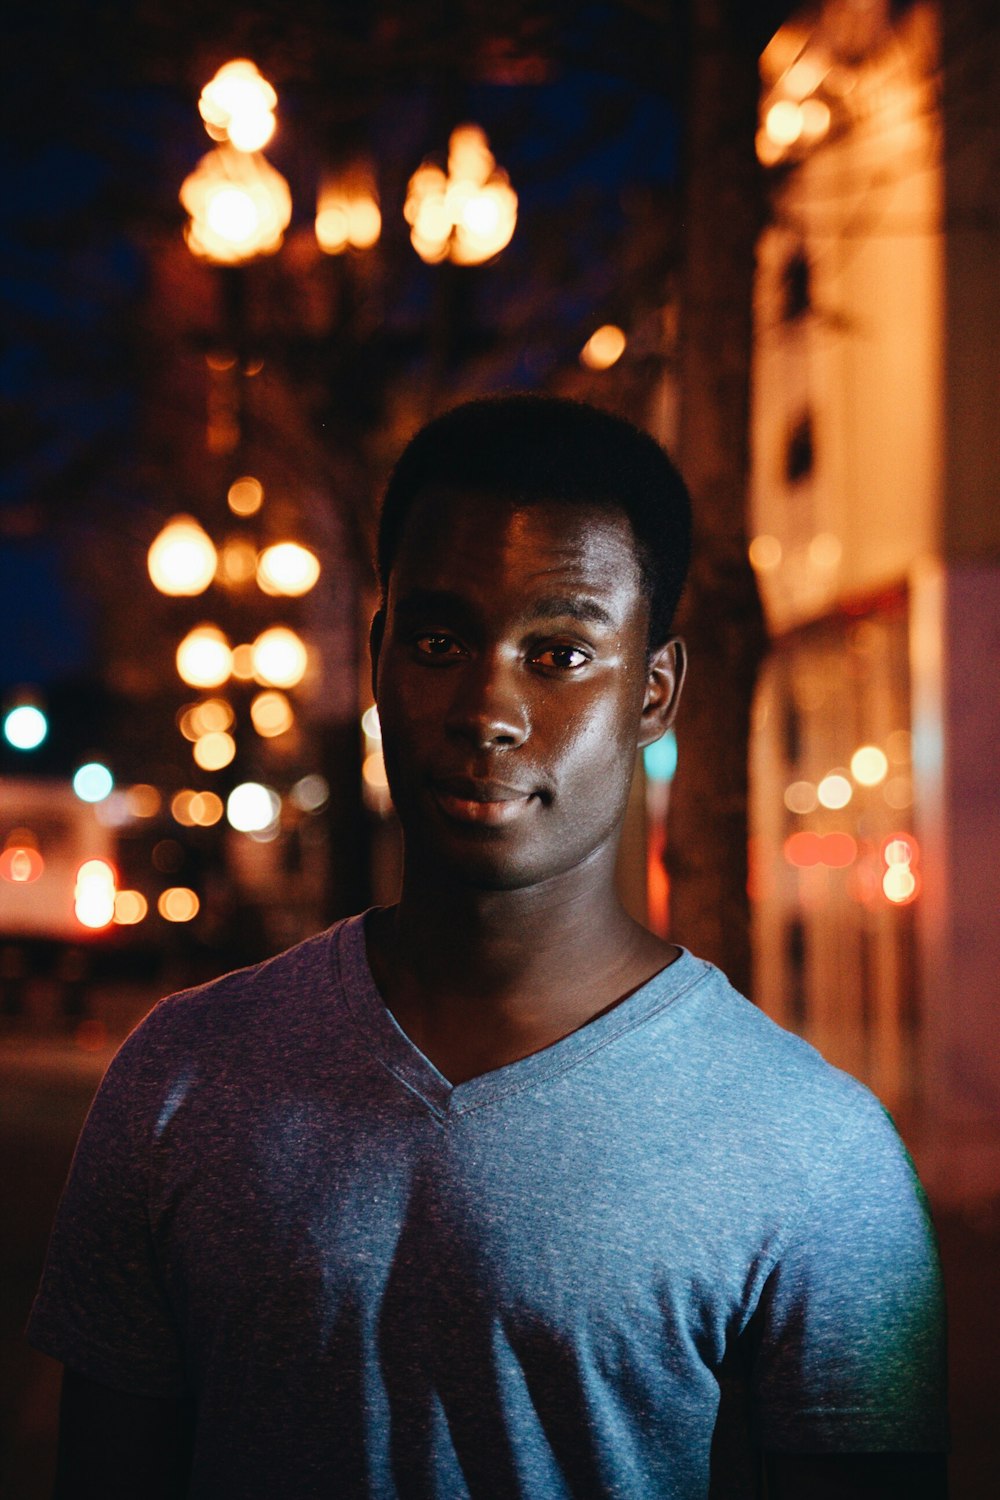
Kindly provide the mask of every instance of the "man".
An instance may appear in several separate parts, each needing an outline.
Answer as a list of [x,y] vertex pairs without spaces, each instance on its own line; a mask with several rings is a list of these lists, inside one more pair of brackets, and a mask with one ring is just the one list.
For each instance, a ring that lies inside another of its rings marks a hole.
[[925,1209],[907,1157],[877,1101],[734,993],[717,970],[635,924],[617,901],[612,872],[636,754],[671,725],[684,673],[684,646],[669,631],[690,547],[688,507],[681,481],[656,443],[618,419],[571,402],[514,396],[457,408],[418,434],[396,467],[383,505],[378,556],[383,597],[372,627],[372,661],[389,778],[406,845],[399,904],[345,921],[272,961],[162,1002],[113,1062],[80,1141],[30,1328],[35,1343],[66,1363],[58,1495],[322,1496],[667,1500],[726,1495],[775,1497],[944,1494],[940,1282]]

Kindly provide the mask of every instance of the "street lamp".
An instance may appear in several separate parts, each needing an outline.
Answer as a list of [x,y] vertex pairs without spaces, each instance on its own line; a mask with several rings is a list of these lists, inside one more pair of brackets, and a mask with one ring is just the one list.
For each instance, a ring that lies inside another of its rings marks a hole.
[[513,236],[517,215],[517,198],[506,172],[497,166],[484,132],[478,125],[468,124],[457,127],[450,136],[447,174],[435,163],[425,162],[410,178],[403,214],[411,227],[411,242],[423,260],[432,264],[448,259],[460,265],[479,265],[503,250]]
[[291,196],[287,181],[260,153],[244,153],[229,145],[221,145],[205,155],[181,186],[180,199],[191,218],[184,235],[192,253],[221,265],[237,265],[279,249],[291,218]]

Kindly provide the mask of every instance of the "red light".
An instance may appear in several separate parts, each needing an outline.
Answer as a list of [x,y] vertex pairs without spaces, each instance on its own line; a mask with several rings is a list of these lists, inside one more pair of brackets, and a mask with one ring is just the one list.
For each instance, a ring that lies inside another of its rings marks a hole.
[[908,832],[898,832],[889,835],[881,844],[881,856],[885,866],[906,865],[913,866],[917,864],[920,853],[918,844],[913,834]]
[[821,862],[832,868],[845,868],[853,863],[857,855],[857,845],[855,839],[845,832],[830,832],[822,838]]
[[794,866],[800,868],[812,867],[821,861],[822,840],[818,834],[806,831],[799,831],[789,836],[784,843],[784,854],[787,861]]
[[820,865],[832,868],[845,868],[853,863],[857,855],[857,844],[852,836],[844,832],[833,832],[823,835],[807,831],[800,831],[791,835],[783,845],[786,861],[798,868],[807,868]]
[[39,878],[44,870],[44,860],[35,848],[14,845],[4,849],[0,855],[0,877],[12,883],[21,884],[31,883]]

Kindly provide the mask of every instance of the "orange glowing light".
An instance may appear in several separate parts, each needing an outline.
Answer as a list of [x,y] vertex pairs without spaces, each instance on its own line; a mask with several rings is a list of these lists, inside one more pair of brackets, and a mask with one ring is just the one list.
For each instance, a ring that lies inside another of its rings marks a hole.
[[44,871],[44,859],[35,847],[15,844],[7,847],[0,854],[0,877],[14,884],[30,884],[40,878]]
[[240,153],[229,146],[220,146],[204,156],[182,185],[179,199],[191,218],[185,230],[185,241],[194,255],[222,264],[238,264],[279,249],[291,218],[292,204],[288,182],[261,155]]
[[91,859],[82,863],[77,872],[74,896],[74,908],[77,919],[83,926],[92,929],[101,929],[111,924],[114,918],[116,887],[116,877],[112,865],[101,859]]
[[114,924],[125,926],[137,925],[146,917],[148,910],[148,902],[141,892],[131,889],[118,891],[115,896],[113,918]]
[[585,367],[597,371],[609,368],[620,359],[625,350],[627,342],[626,335],[618,325],[606,324],[596,329],[580,351],[579,360]]
[[170,887],[161,892],[157,904],[158,913],[166,920],[175,923],[183,923],[192,920],[197,914],[200,908],[199,898],[192,889],[185,887]]
[[263,485],[253,476],[245,476],[234,481],[229,487],[227,494],[227,500],[229,507],[235,515],[245,517],[256,513],[262,507],[264,495]]
[[478,125],[470,124],[457,127],[450,136],[447,176],[436,164],[425,163],[410,178],[403,214],[411,227],[411,241],[421,258],[431,264],[449,258],[457,264],[480,264],[500,252],[511,240],[516,224],[518,199],[505,172],[497,166],[484,132]]
[[203,89],[199,102],[199,110],[210,136],[216,140],[228,140],[239,152],[254,152],[259,150],[270,140],[275,128],[274,110],[277,103],[277,93],[250,59],[234,59],[223,65]]

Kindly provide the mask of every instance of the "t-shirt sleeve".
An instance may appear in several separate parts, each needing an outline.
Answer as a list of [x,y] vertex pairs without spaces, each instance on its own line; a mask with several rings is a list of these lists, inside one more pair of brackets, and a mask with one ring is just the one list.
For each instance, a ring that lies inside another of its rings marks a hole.
[[942,1287],[935,1238],[922,1188],[890,1118],[872,1096],[864,1097],[862,1126],[847,1136],[819,1167],[806,1204],[766,1283],[756,1317],[759,1342],[754,1368],[753,1395],[757,1438],[764,1450],[808,1452],[940,1451],[947,1448],[945,1337]]
[[112,1387],[151,1397],[176,1397],[186,1393],[180,1346],[156,1263],[148,1212],[148,1174],[156,1106],[142,1076],[140,1038],[135,1033],[112,1063],[86,1118],[55,1220],[43,1275],[27,1327],[28,1342],[81,1374]]

